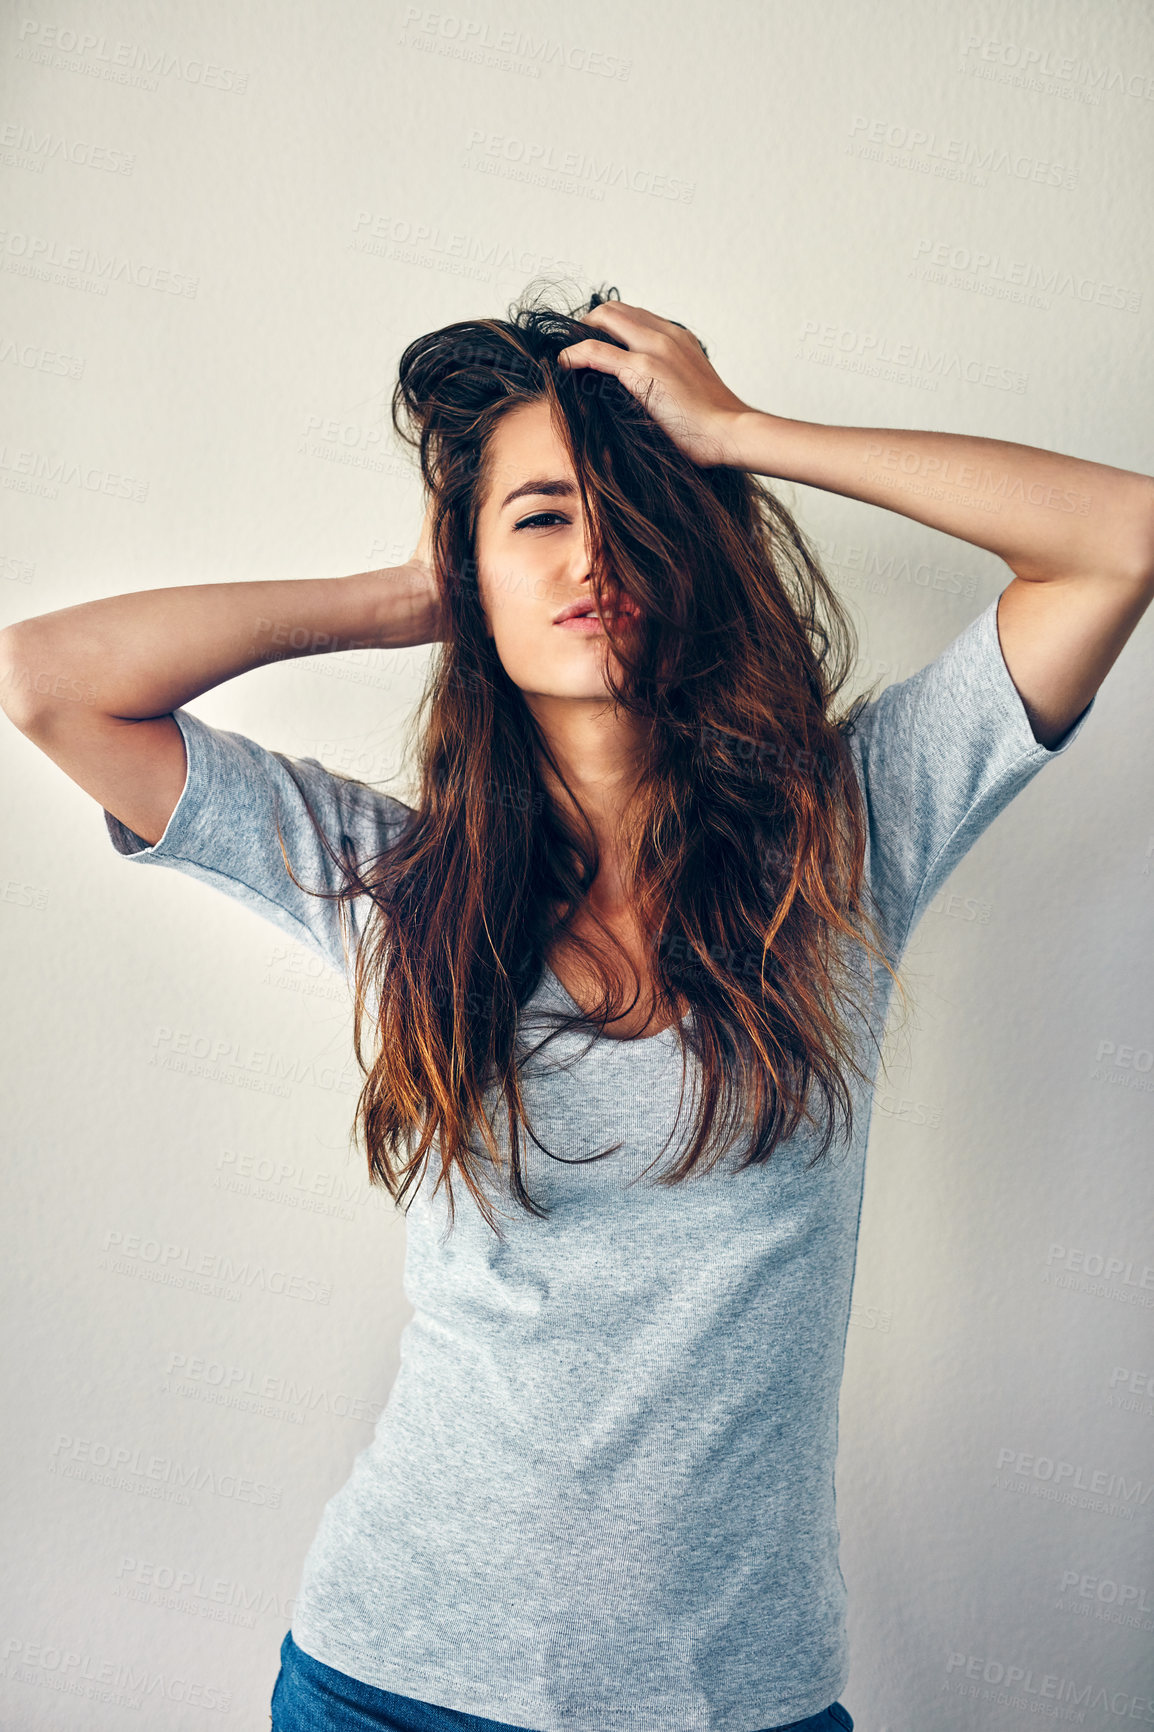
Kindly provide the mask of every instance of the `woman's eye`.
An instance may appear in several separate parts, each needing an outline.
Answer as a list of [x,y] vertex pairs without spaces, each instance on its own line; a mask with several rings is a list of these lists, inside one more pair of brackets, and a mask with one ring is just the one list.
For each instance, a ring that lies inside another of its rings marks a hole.
[[515,525],[515,530],[530,527],[547,522],[554,522],[567,523],[568,519],[556,512],[541,512],[532,515],[522,520]]

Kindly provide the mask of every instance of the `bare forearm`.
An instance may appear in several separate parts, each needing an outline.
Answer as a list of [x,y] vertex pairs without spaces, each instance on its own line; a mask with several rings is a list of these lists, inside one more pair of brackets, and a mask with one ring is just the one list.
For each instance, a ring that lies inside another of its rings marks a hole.
[[408,565],[348,577],[211,584],[156,589],[98,599],[18,622],[4,634],[4,707],[22,719],[82,692],[84,704],[111,716],[134,719],[165,715],[204,692],[266,662],[355,648],[390,648],[428,642],[435,633],[428,583],[418,568]]
[[728,430],[726,462],[758,473],[805,484],[890,509],[997,554],[1022,578],[1045,578],[1096,571],[1136,576],[1149,569],[1154,545],[1154,477],[1003,440],[938,432],[831,426],[786,419],[750,409],[734,416]]

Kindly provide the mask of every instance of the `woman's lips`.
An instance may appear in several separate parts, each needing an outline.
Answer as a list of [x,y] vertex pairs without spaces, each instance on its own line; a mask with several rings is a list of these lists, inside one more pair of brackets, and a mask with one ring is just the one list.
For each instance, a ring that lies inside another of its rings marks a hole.
[[[596,613],[572,617],[557,623],[556,628],[585,636],[604,635],[603,627]],[[635,616],[630,612],[622,611],[608,616],[614,629],[620,631]]]
[[[555,622],[558,628],[586,636],[603,635],[603,628],[595,611],[564,618]],[[630,598],[621,596],[615,607],[607,611],[607,616],[614,630],[620,631],[633,619],[640,616],[641,608]]]

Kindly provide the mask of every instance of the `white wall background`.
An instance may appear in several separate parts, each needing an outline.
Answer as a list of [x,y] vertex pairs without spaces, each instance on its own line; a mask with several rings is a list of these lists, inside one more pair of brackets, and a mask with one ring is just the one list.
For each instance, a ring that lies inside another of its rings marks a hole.
[[[1150,472],[1154,17],[1142,0],[1063,0],[1001,7],[908,0],[581,6],[464,0],[460,14],[392,1],[107,4],[27,0],[4,9],[0,268],[0,621],[118,592],[208,581],[346,574],[402,560],[420,524],[420,490],[386,428],[396,358],[411,337],[455,318],[501,312],[534,274],[558,270],[692,325],[732,388],[756,405],[805,420],[989,434]],[[356,1098],[349,1007],[339,980],[247,912],[188,879],[119,862],[95,804],[9,726],[0,902],[5,955],[7,1377],[0,1723],[8,1729],[263,1727],[299,1570],[321,1509],[365,1444],[397,1367],[404,1227],[345,1142]],[[843,1403],[839,1490],[854,1662],[845,1700],[861,1732],[1023,1728],[1046,1716],[1094,1729],[1152,1723],[1154,1617],[1154,1251],[1151,1246],[1154,618],[1145,619],[1106,682],[1084,738],[999,817],[921,923],[905,965],[919,1008],[876,1101]],[[862,679],[902,677],[931,659],[1010,579],[997,559],[894,514],[804,488],[785,488],[862,627]],[[262,669],[193,702],[204,719],[364,776],[392,772],[426,661],[423,651],[324,658]],[[156,1241],[169,1272],[223,1256],[304,1277],[312,1302],[246,1288],[238,1299],[156,1280]],[[223,1081],[170,1068],[179,1047],[222,1053]],[[292,1077],[275,1092],[250,1086],[264,1054]]]

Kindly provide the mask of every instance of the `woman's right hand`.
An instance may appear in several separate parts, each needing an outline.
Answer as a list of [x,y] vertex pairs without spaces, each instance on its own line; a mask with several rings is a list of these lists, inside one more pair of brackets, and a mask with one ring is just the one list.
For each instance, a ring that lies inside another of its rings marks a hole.
[[425,565],[431,572],[433,563],[432,538],[434,503],[431,496],[427,502],[416,550],[411,557],[411,562]]
[[434,504],[431,496],[427,503],[417,545],[405,568],[415,575],[417,582],[412,604],[415,614],[425,609],[428,621],[428,635],[422,641],[442,641],[444,634],[441,598],[434,570],[432,539]]

